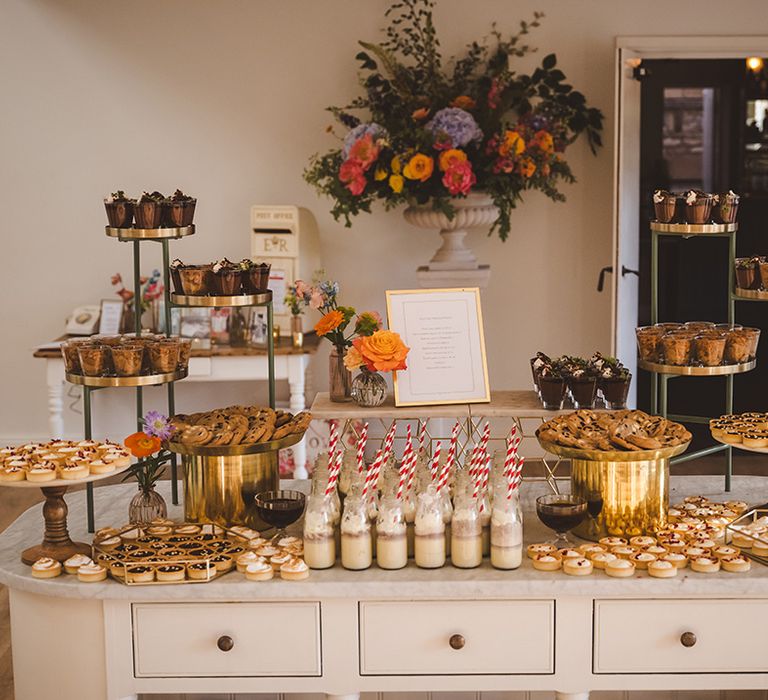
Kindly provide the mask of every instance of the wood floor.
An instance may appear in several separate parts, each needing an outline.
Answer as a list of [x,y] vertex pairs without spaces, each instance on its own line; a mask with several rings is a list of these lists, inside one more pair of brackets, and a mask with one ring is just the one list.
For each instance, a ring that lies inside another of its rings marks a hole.
[[[5,586],[0,585],[0,700],[14,700],[13,683],[12,654],[10,640],[8,593]],[[33,505],[42,501],[42,495],[36,490],[0,488],[0,532],[10,525],[20,514]],[[722,458],[710,457],[673,467],[673,474],[720,474],[722,469]],[[734,471],[739,474],[754,474],[763,475],[764,471],[749,456],[734,456]],[[758,692],[745,692],[739,699],[754,698],[768,699],[768,693]],[[550,698],[549,694],[519,694],[523,697]],[[678,693],[675,697],[695,698],[695,694]],[[724,697],[722,694],[712,691],[712,698]],[[635,694],[630,692],[629,696],[634,700]],[[737,696],[728,694],[729,700]],[[645,698],[646,694],[637,694],[639,700],[641,695]],[[425,698],[429,694],[417,694]],[[698,698],[704,698],[705,694],[699,694]],[[213,700],[218,700],[219,696],[214,696]],[[596,700],[600,694],[595,694]],[[460,700],[458,694],[455,700]],[[120,481],[118,476],[115,481]],[[186,696],[190,700],[192,696]]]

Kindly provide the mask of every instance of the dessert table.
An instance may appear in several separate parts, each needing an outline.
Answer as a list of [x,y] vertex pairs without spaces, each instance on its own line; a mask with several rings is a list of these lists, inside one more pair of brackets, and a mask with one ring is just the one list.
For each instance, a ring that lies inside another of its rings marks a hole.
[[[63,700],[123,700],[144,693],[325,693],[330,697],[356,698],[359,692],[398,691],[481,691],[556,690],[559,700],[584,700],[591,690],[761,689],[768,687],[768,661],[760,632],[768,622],[768,569],[755,563],[747,574],[699,574],[686,569],[673,579],[653,579],[643,572],[629,579],[608,578],[601,571],[585,577],[535,571],[526,558],[517,571],[494,571],[486,561],[479,569],[420,570],[411,563],[400,571],[332,569],[312,572],[308,580],[252,582],[236,571],[209,583],[193,585],[127,586],[111,580],[85,585],[69,575],[50,580],[35,580],[20,559],[21,550],[40,535],[39,506],[25,513],[0,536],[0,581],[10,588],[11,626],[17,700],[57,697]],[[121,524],[134,486],[121,485],[101,488],[97,504],[99,522]],[[723,499],[721,477],[672,477],[671,501],[694,494]],[[544,541],[551,535],[533,514],[533,499],[548,487],[542,482],[524,483],[525,543]],[[761,497],[766,481],[759,477],[735,477],[729,497],[753,502]],[[86,538],[85,510],[80,499],[68,497],[72,537]],[[308,489],[308,482],[289,482],[287,486]],[[181,508],[170,507],[170,516],[181,518]],[[48,648],[41,673],[41,646]]]
[[[265,348],[220,346],[205,349],[193,349],[188,374],[184,382],[268,381],[267,353]],[[306,409],[305,391],[307,371],[310,359],[317,351],[320,339],[314,334],[304,335],[304,345],[300,348],[294,348],[289,338],[282,338],[275,345],[275,380],[287,380],[290,394],[289,409],[293,414]],[[63,418],[65,372],[61,351],[57,348],[36,349],[33,357],[46,360],[46,379],[48,390],[48,409],[50,434],[54,436],[64,435]],[[306,446],[303,441],[293,448],[296,467],[303,470],[306,462]],[[306,471],[299,471],[298,476],[306,476]]]

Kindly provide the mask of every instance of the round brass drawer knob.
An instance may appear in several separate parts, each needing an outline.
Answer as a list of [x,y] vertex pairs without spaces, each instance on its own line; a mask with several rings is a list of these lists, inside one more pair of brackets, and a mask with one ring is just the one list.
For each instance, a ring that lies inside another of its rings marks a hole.
[[692,647],[696,644],[697,640],[696,635],[691,632],[685,632],[680,636],[680,641],[683,646],[688,648]]
[[455,634],[450,637],[449,642],[450,647],[455,650],[460,650],[465,646],[466,640],[461,634]]
[[232,650],[234,646],[234,640],[230,636],[224,635],[217,640],[217,647],[223,652],[228,652]]

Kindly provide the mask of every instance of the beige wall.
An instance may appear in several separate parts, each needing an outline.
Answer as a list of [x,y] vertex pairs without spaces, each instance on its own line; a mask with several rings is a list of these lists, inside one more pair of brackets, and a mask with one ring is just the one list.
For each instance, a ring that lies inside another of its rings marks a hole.
[[[114,271],[130,272],[130,248],[104,237],[101,198],[113,188],[171,190],[178,185],[199,197],[198,236],[173,246],[174,255],[191,259],[247,255],[248,208],[251,203],[292,203],[310,208],[318,218],[327,271],[341,282],[346,303],[384,310],[384,289],[415,286],[414,266],[429,259],[437,236],[408,226],[397,211],[360,217],[350,231],[335,223],[300,175],[310,153],[331,146],[324,106],[342,103],[354,94],[356,39],[377,39],[385,0],[162,0],[0,0],[0,228],[3,243],[1,372],[0,437],[47,434],[43,363],[33,360],[29,348],[58,334],[71,307],[110,296],[109,277]],[[613,0],[440,1],[436,16],[447,53],[488,31],[492,19],[510,28],[537,8],[548,13],[544,25],[531,39],[545,52],[556,51],[565,74],[607,115],[606,148],[594,159],[582,143],[567,154],[580,183],[567,188],[568,202],[559,206],[534,193],[513,217],[513,232],[507,244],[474,233],[471,242],[481,259],[494,265],[491,283],[483,296],[492,383],[495,388],[527,387],[529,380],[527,358],[538,348],[553,352],[585,353],[609,347],[610,300],[594,291],[598,270],[611,262],[611,206],[614,37],[629,34],[756,34],[768,31],[762,2],[743,0],[728,4],[686,1],[617,2]],[[114,393],[98,397],[99,426],[121,432],[131,411],[125,400]],[[179,406],[207,405],[212,399],[199,388],[179,387]],[[247,389],[221,386],[215,402],[240,399]],[[67,414],[67,429],[78,430],[77,415]]]

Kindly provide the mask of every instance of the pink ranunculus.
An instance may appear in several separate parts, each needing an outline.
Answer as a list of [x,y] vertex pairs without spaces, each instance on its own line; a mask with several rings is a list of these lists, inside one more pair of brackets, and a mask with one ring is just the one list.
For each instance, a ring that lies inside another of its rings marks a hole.
[[311,287],[304,282],[304,281],[299,279],[295,281],[296,296],[303,298],[309,294],[311,294]]
[[346,187],[353,195],[358,196],[364,191],[366,184],[365,176],[361,175],[355,178],[346,185]]
[[445,172],[442,181],[444,185],[452,196],[460,194],[467,194],[476,182],[476,178],[469,161],[454,162]]
[[380,150],[379,146],[373,141],[372,133],[367,133],[353,144],[349,152],[349,160],[357,161],[361,165],[363,170],[366,170],[377,160]]
[[324,305],[325,301],[324,296],[320,290],[312,287],[311,294],[309,304],[310,308],[315,309],[315,310],[320,308]]
[[356,196],[360,194],[364,191],[366,184],[363,166],[360,161],[350,158],[341,165],[339,171],[339,178],[350,192]]

